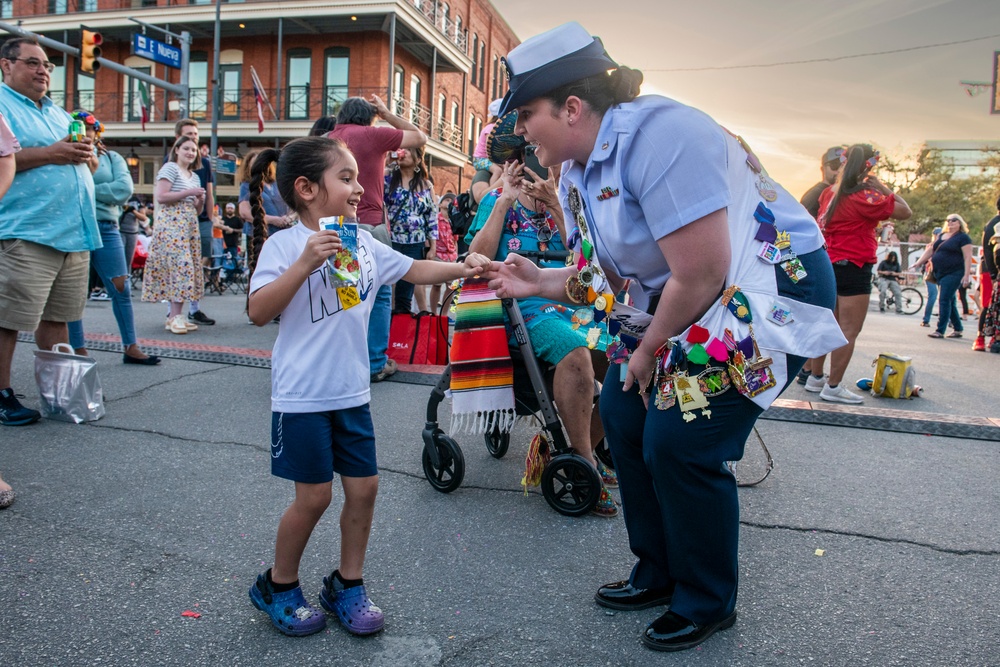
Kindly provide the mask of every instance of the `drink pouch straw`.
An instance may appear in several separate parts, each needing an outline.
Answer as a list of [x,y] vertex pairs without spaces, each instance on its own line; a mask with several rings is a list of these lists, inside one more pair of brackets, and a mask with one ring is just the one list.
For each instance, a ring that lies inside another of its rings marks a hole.
[[358,259],[358,223],[353,219],[342,216],[334,216],[319,219],[320,229],[330,229],[338,232],[342,245],[341,249],[327,259],[328,268],[332,287],[352,287],[358,284],[360,277],[360,267]]

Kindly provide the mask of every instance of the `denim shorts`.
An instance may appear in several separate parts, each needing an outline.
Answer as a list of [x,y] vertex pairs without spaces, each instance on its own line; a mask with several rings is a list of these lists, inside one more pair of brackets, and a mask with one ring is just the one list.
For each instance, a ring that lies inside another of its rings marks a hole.
[[271,469],[273,475],[298,482],[316,484],[331,482],[335,473],[348,477],[370,477],[378,474],[374,432],[369,403],[352,408],[315,413],[272,413]]

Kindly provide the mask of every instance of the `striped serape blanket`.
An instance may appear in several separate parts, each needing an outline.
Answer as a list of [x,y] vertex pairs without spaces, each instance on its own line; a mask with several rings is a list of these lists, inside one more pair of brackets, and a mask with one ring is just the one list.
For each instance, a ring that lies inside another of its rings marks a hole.
[[456,312],[455,330],[450,354],[452,411],[451,432],[485,433],[498,429],[502,432],[510,432],[515,421],[513,382],[513,369],[508,347],[508,340],[501,301],[489,287],[485,279],[467,277],[461,289]]

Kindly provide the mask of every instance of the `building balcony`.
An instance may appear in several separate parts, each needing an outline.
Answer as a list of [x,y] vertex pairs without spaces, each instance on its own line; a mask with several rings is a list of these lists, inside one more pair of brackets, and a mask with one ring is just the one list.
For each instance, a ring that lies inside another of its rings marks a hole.
[[[223,0],[220,8],[222,38],[243,38],[274,37],[280,18],[284,35],[353,33],[366,31],[389,32],[387,17],[396,15],[397,43],[428,65],[436,61],[438,72],[466,72],[471,67],[466,30],[440,10],[438,0],[377,0],[363,3],[356,0]],[[215,0],[13,0],[13,12],[22,22],[22,28],[60,40],[64,31],[78,31],[81,22],[102,32],[106,40],[131,41],[131,34],[140,28],[128,19],[134,17],[155,24],[169,24],[173,31],[188,30],[195,39],[212,38],[215,15]]]

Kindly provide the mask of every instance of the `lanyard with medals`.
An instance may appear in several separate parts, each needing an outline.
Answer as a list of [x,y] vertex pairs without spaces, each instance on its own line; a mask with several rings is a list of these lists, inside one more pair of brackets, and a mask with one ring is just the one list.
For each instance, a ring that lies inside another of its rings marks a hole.
[[[577,274],[568,278],[566,288],[567,296],[573,303],[588,304],[574,312],[574,322],[584,326],[607,319],[608,334],[614,339],[607,347],[607,356],[612,363],[622,364],[621,374],[624,378],[626,361],[653,319],[649,314],[617,301],[598,259],[583,208],[582,196],[576,185],[569,185],[567,196],[570,211],[576,223],[576,228],[566,243],[571,250],[576,250],[579,244],[579,258],[576,264]],[[594,326],[588,333],[588,344],[595,333],[600,336],[600,329]]]

